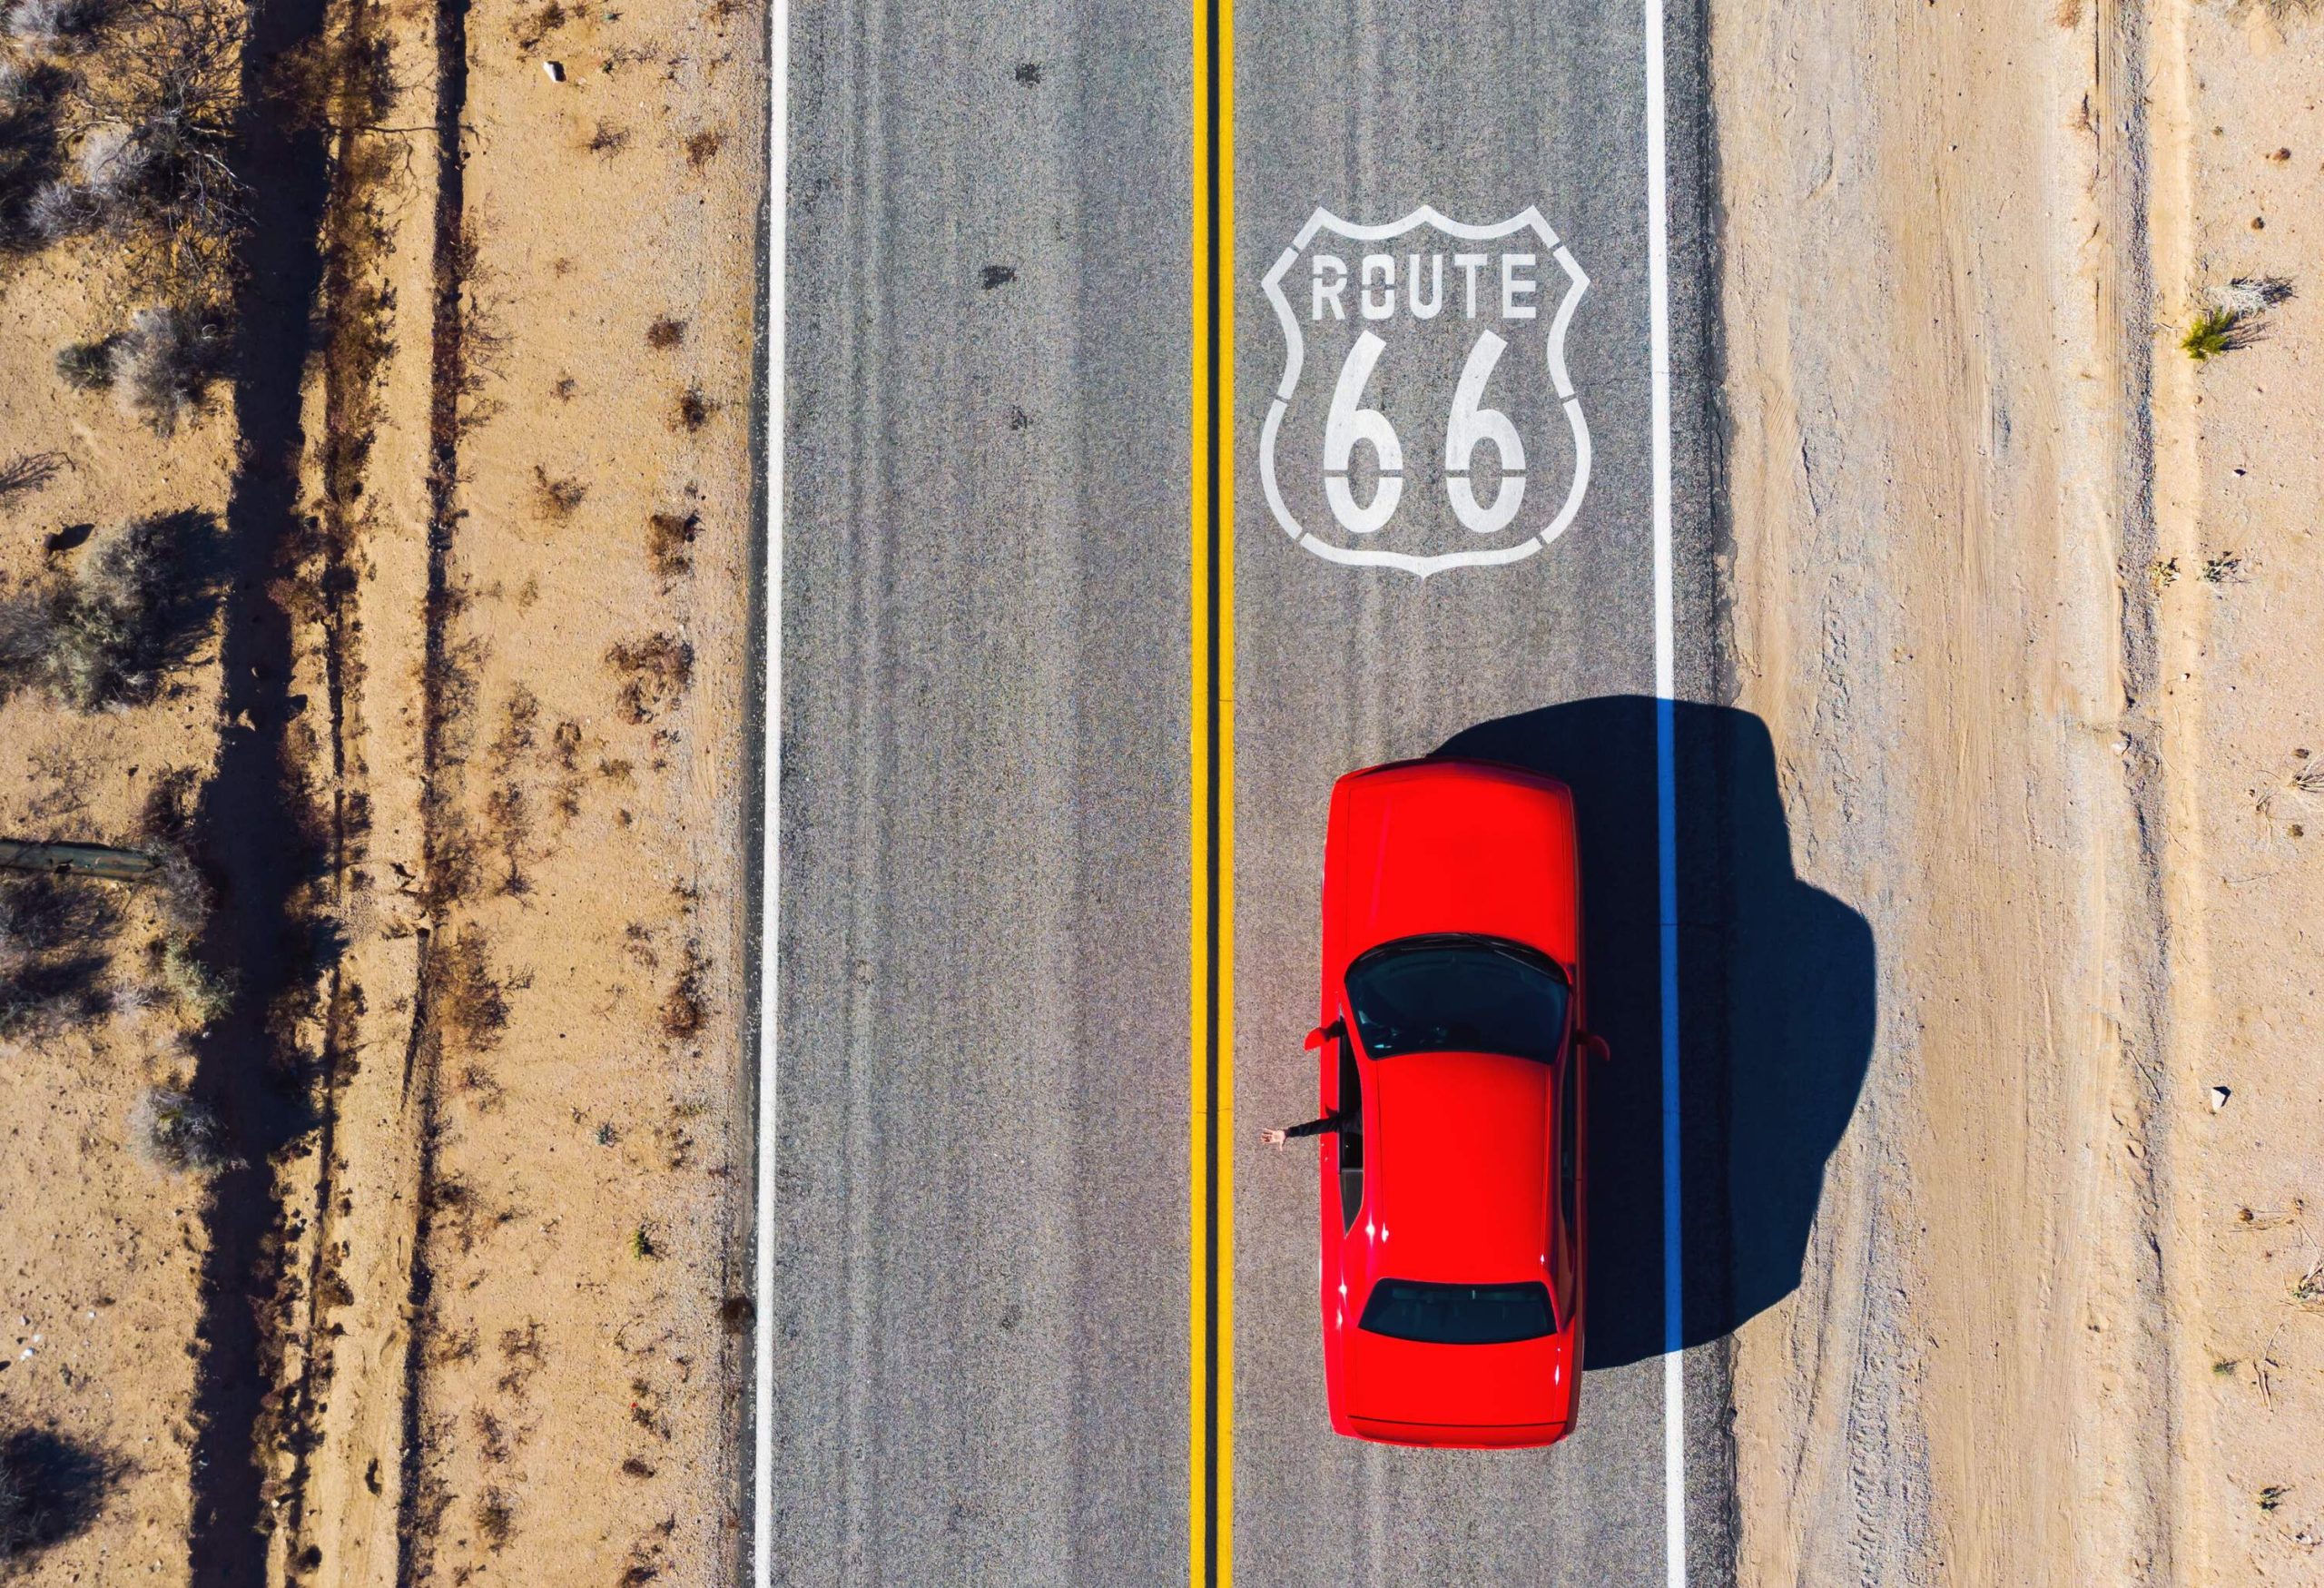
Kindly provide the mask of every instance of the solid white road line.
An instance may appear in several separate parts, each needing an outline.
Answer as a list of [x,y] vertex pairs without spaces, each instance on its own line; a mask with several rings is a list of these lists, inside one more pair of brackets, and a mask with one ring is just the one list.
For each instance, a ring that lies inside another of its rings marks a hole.
[[1664,1491],[1667,1588],[1685,1588],[1687,1574],[1685,1493],[1682,1251],[1675,758],[1675,648],[1673,599],[1666,93],[1662,0],[1645,0],[1645,28],[1649,262],[1656,718],[1664,1243]]
[[758,1087],[755,1219],[753,1582],[756,1588],[771,1588],[774,1361],[774,1238],[777,1125],[782,710],[782,616],[785,433],[785,280],[787,233],[788,0],[773,0],[770,6],[766,298],[763,306],[766,368],[764,532],[766,547],[762,738],[763,778],[762,824]]

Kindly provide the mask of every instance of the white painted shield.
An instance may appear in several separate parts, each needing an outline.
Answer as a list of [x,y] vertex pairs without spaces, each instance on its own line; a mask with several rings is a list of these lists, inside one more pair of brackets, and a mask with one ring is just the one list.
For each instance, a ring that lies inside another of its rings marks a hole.
[[1466,226],[1425,205],[1389,225],[1356,226],[1318,208],[1262,281],[1285,335],[1285,369],[1260,436],[1260,469],[1267,502],[1277,522],[1299,545],[1337,564],[1396,567],[1423,577],[1452,567],[1512,565],[1550,546],[1575,521],[1590,482],[1590,436],[1563,356],[1566,337],[1589,279],[1535,207],[1495,225]]

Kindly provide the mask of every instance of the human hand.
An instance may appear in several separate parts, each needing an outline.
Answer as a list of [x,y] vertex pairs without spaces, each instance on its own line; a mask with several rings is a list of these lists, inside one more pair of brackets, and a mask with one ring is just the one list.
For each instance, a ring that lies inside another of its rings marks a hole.
[[1262,1131],[1262,1139],[1265,1143],[1273,1147],[1281,1148],[1287,1140],[1287,1131],[1283,1129],[1268,1129]]

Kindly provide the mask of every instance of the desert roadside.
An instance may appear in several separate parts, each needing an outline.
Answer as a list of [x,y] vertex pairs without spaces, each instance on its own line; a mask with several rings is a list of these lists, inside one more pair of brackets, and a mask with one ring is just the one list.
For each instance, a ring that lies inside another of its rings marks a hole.
[[1735,1369],[1741,1578],[1760,1583],[2311,1581],[2324,1532],[2312,1429],[2324,1352],[2312,1215],[2319,1172],[2313,943],[2298,902],[2313,883],[2316,587],[2306,560],[2319,428],[2315,291],[2300,271],[2323,200],[2318,19],[2304,7],[2070,4],[2054,8],[1714,5],[1711,45],[1722,190],[1732,634],[1739,701],[1770,725],[1803,874],[1866,913],[1877,947],[1879,1037],[1848,1136],[1828,1167],[1811,1264],[1798,1293],[1738,1333]]
[[[106,843],[163,861],[149,882],[4,874],[7,1160],[0,1193],[0,1312],[13,1343],[0,1384],[0,1457],[25,1500],[0,1566],[64,1583],[724,1582],[741,1542],[734,1385],[752,1320],[740,1259],[749,1183],[739,1050],[753,292],[763,155],[763,17],[742,6],[282,5],[253,15],[220,4],[8,15],[0,307],[0,463],[31,460],[0,497],[2,839]],[[152,16],[196,13],[216,90],[200,154],[226,205],[213,233],[189,233],[175,143],[153,158]],[[111,674],[55,665],[57,635],[136,654]],[[153,275],[191,237],[217,243],[206,275]]]

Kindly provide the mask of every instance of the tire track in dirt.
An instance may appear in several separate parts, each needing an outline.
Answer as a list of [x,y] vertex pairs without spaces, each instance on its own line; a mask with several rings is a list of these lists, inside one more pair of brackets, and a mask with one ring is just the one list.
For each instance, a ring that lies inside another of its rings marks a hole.
[[436,14],[435,231],[433,247],[428,549],[424,650],[421,789],[423,886],[435,930],[423,935],[404,1080],[417,1129],[416,1215],[406,1313],[410,1321],[405,1351],[396,1582],[401,1585],[424,1579],[435,1525],[448,1500],[427,1473],[423,1378],[434,1327],[429,1242],[439,1191],[436,1171],[440,1126],[437,1099],[443,1042],[440,1001],[445,909],[457,893],[459,756],[448,747],[449,731],[470,689],[449,629],[459,604],[449,581],[452,544],[459,515],[457,498],[461,398],[468,384],[466,298],[471,255],[466,230],[464,126],[468,70],[467,0],[439,0]]

